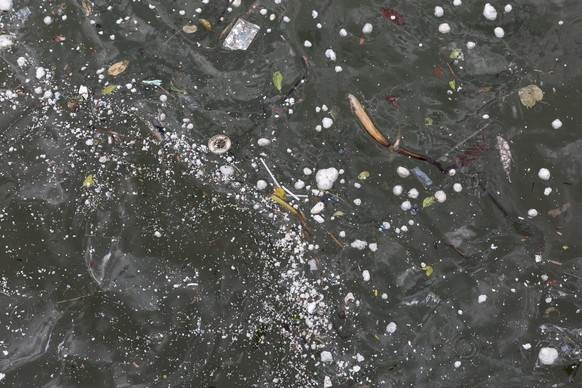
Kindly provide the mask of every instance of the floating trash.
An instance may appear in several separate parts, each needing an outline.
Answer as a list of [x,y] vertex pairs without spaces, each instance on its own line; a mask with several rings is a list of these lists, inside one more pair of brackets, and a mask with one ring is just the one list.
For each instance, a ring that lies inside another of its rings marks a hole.
[[519,97],[522,104],[528,108],[532,108],[535,104],[543,99],[543,91],[536,85],[532,84],[522,88],[518,90]]
[[414,174],[423,185],[423,186],[427,187],[431,185],[433,183],[426,173],[423,172],[419,167],[415,167],[412,171]]
[[231,141],[229,137],[223,134],[219,134],[214,136],[209,140],[208,147],[211,152],[218,155],[226,153],[230,149],[231,145]]
[[235,24],[229,33],[225,40],[223,44],[224,47],[233,50],[246,50],[250,45],[260,28],[258,25],[249,22],[243,19],[239,19]]

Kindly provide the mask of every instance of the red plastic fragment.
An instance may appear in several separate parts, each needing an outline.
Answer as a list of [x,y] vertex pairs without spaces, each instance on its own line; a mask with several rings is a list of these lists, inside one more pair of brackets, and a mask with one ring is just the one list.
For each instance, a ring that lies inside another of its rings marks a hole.
[[392,105],[396,107],[398,110],[400,107],[400,103],[396,96],[394,95],[387,95],[386,98],[387,102]]
[[392,9],[383,7],[381,7],[380,10],[384,17],[389,20],[401,26],[405,24],[403,17],[397,12]]
[[435,75],[435,76],[440,78],[442,75],[442,69],[438,66],[433,66],[433,72]]

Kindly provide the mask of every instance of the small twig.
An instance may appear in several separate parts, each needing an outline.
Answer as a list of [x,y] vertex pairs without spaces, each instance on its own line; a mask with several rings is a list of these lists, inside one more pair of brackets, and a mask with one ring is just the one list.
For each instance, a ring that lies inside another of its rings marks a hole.
[[565,275],[566,275],[582,280],[582,277],[574,274],[569,273],[565,273]]
[[458,78],[454,72],[450,64],[450,63],[447,62],[447,65],[453,77],[457,82]]
[[484,126],[474,132],[466,138],[453,146],[453,147],[441,157],[441,159],[444,157],[448,155],[454,150],[458,148],[468,141],[469,140],[484,130],[487,126],[487,125]]
[[548,262],[556,265],[560,266],[564,265],[562,263],[554,260],[548,260]]
[[328,231],[327,233],[331,236],[335,243],[341,247],[343,250],[344,246],[337,238],[334,234]]
[[280,187],[280,185],[275,177],[265,162],[261,157],[260,160],[267,171],[272,179],[275,185]]
[[76,297],[69,299],[58,301],[57,304],[60,304],[65,303],[82,299],[92,296],[96,294],[97,294],[97,292],[93,292],[95,293],[92,293]]

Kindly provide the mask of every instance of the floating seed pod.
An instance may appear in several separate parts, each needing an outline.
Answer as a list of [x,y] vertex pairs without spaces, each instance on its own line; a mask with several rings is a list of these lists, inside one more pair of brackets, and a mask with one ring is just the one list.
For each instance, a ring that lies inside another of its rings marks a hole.
[[230,149],[231,145],[231,141],[229,137],[223,134],[219,134],[213,136],[208,143],[208,147],[211,152],[215,154],[224,154]]

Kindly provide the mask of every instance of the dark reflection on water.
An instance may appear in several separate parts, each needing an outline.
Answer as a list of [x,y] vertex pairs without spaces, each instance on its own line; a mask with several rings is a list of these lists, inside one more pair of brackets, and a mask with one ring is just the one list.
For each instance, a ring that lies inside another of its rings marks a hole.
[[[577,125],[580,75],[578,34],[582,10],[578,1],[523,1],[504,14],[505,2],[494,2],[499,20],[485,20],[481,3],[443,4],[445,17],[434,17],[434,3],[411,1],[401,4],[355,1],[246,1],[224,14],[224,1],[75,1],[22,1],[0,16],[1,27],[15,42],[1,52],[0,232],[2,237],[0,379],[9,386],[323,386],[326,375],[335,386],[558,386],[581,381],[571,367],[580,362],[581,330],[579,221],[582,155]],[[449,163],[480,140],[489,149],[453,176],[440,174],[435,167],[378,148],[361,130],[346,101],[348,92],[358,96],[382,132],[404,146]],[[267,198],[271,188],[257,190],[258,179],[271,180],[259,158],[263,158],[282,184],[308,199],[301,203],[313,235],[307,236],[296,218]],[[262,28],[248,51],[226,51],[220,33],[238,14]],[[325,198],[314,195],[315,177],[303,172],[331,167],[344,170]],[[509,184],[495,147],[498,134],[508,141],[514,156]],[[516,90],[532,83],[546,94],[532,109],[522,105]],[[219,132],[229,136],[234,146],[223,156],[208,153],[207,140]],[[413,177],[399,178],[396,166],[419,167],[435,182],[427,189]],[[395,7],[407,23],[402,27],[382,18],[378,7]],[[543,346],[557,349],[559,357],[553,367],[540,364],[538,353]],[[416,216],[400,207],[412,187],[419,191]],[[106,74],[109,65],[128,59],[129,69],[115,77]],[[423,200],[441,189],[448,200],[422,209]],[[283,93],[294,99],[285,101],[272,84],[275,70],[283,73]],[[309,213],[318,201],[326,202],[321,225]],[[540,181],[537,173],[543,166],[551,171],[550,181]],[[199,24],[194,35],[181,32],[185,24]],[[450,23],[451,34],[438,34],[439,23]],[[334,118],[332,127],[316,130],[325,117]],[[356,239],[369,243],[362,251],[350,246]],[[461,48],[464,59],[454,62],[450,53]],[[101,94],[107,83],[120,86],[110,94]],[[498,40],[492,31],[502,26],[507,36]],[[144,85],[141,81],[160,79],[161,87]],[[372,34],[361,33],[364,23],[373,23]],[[405,194],[394,196],[392,187],[402,184]],[[333,362],[321,362],[323,350],[331,353]],[[201,26],[200,17],[213,24],[210,32]],[[324,54],[330,47],[337,57],[334,62]],[[537,209],[539,217],[527,218],[528,209]],[[553,130],[552,121],[559,118],[564,126]],[[454,80],[461,89],[453,91],[448,82]],[[310,65],[304,77],[303,55]],[[500,204],[492,202],[479,181]],[[36,77],[41,66],[48,75]],[[83,187],[90,174],[94,184]],[[386,333],[392,321],[397,331]],[[271,142],[259,147],[261,137]],[[295,186],[300,179],[309,187]]]

